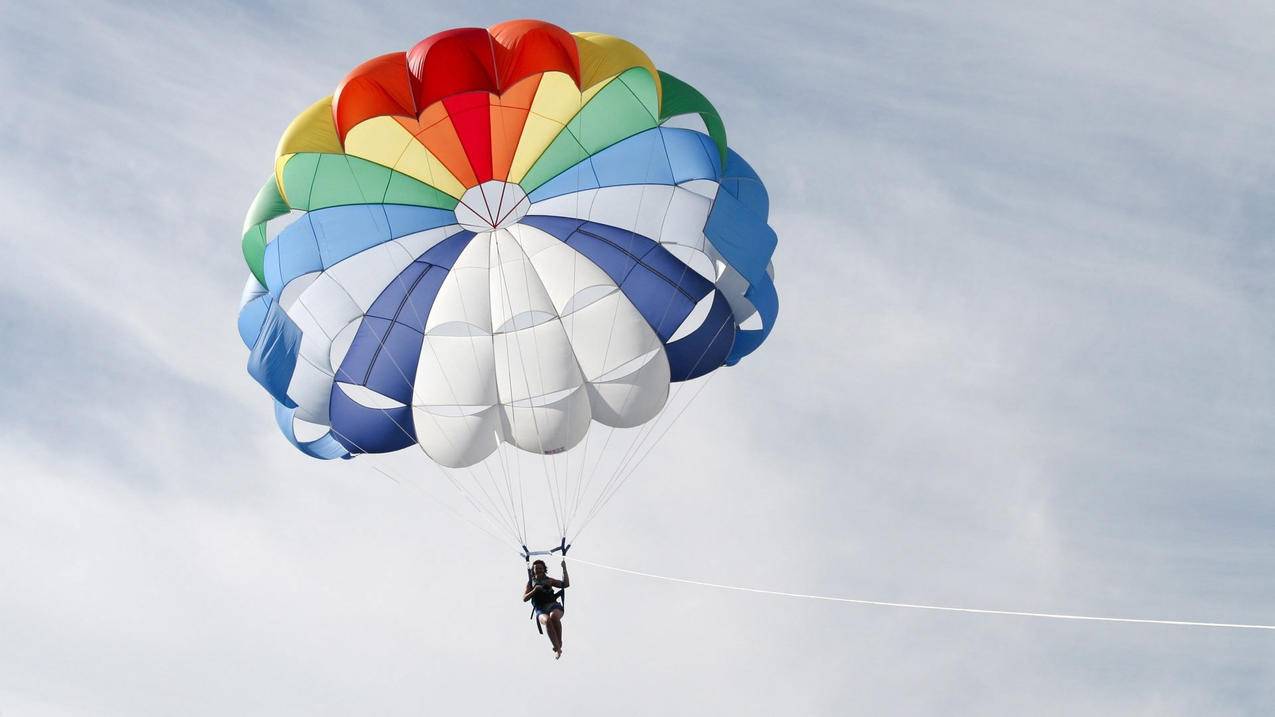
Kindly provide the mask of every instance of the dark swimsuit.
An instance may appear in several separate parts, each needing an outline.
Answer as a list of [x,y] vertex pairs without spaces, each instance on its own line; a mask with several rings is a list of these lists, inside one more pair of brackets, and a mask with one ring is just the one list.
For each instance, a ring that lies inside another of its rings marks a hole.
[[531,597],[531,601],[536,614],[549,614],[555,609],[566,611],[563,605],[555,599],[555,589],[546,576],[546,578],[533,580],[534,591]]

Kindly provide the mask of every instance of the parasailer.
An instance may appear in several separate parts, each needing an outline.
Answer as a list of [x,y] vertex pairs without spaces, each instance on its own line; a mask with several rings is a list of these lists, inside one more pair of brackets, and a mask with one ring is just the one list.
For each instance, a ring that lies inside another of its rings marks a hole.
[[[754,352],[769,334],[779,309],[770,260],[778,239],[768,224],[767,190],[751,167],[727,145],[725,127],[714,106],[696,88],[657,68],[642,50],[619,37],[571,32],[545,22],[519,19],[489,27],[452,29],[359,65],[326,97],[297,116],[279,140],[273,172],[248,211],[241,245],[250,271],[241,304],[239,331],[250,352],[248,371],[274,399],[276,419],[285,437],[306,455],[329,460],[415,449],[429,459],[498,535],[530,557],[528,536],[566,548],[628,479],[680,415],[681,386]],[[541,613],[560,639],[561,611]]]
[[532,603],[533,609],[532,616],[547,633],[556,659],[560,659],[562,652],[562,627],[561,620],[564,614],[563,591],[570,587],[570,580],[565,559],[560,563],[563,577],[559,580],[548,576],[545,561],[537,559],[531,563],[531,569],[528,581],[524,590],[523,601]]

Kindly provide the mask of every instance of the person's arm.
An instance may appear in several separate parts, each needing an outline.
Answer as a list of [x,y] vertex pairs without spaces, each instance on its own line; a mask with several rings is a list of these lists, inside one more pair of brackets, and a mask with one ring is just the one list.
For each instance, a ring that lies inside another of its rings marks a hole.
[[563,576],[563,580],[560,583],[560,587],[565,589],[570,587],[570,581],[567,569],[566,561],[564,559],[561,564]]
[[535,589],[530,581],[528,581],[527,584],[522,601],[525,602],[529,601],[535,591]]

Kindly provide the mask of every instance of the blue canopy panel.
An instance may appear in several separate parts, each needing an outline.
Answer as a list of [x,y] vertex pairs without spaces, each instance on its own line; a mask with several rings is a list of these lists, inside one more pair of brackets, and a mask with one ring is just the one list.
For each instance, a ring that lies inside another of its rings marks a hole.
[[732,150],[728,150],[728,157],[726,166],[719,180],[722,189],[739,201],[763,221],[767,221],[769,203],[767,190],[758,175],[746,161]]
[[332,435],[330,431],[316,440],[301,443],[296,437],[293,422],[296,407],[288,407],[276,401],[275,406],[275,416],[280,429],[286,439],[302,452],[311,457],[328,460],[338,458],[347,458],[351,455]]
[[356,204],[330,207],[308,212],[283,230],[276,239],[266,246],[263,264],[267,288],[276,299],[289,282],[303,274],[325,270],[340,261],[379,244],[411,234],[452,224],[456,221],[454,211],[419,206],[388,204]]
[[[595,188],[639,184],[678,184],[695,179],[716,180],[721,186],[704,230],[705,235],[722,257],[750,283],[744,295],[757,310],[762,323],[761,329],[741,330],[725,363],[733,365],[761,345],[773,327],[778,311],[777,291],[766,270],[777,243],[777,236],[767,223],[769,202],[767,192],[758,175],[745,160],[733,151],[729,151],[725,168],[720,170],[716,145],[708,135],[688,129],[658,127],[627,138],[580,162],[534,190],[528,197],[533,203],[557,196]],[[745,318],[736,316],[736,325]]]
[[288,397],[287,392],[296,364],[302,332],[277,303],[271,302],[252,347],[247,366],[248,373],[256,380],[280,403],[289,408],[294,408],[298,405]]
[[[414,380],[424,337],[425,324],[442,283],[458,257],[474,236],[474,232],[462,231],[433,246],[402,271],[381,293],[366,313],[345,356],[335,374],[329,411],[331,425],[337,440],[352,453],[384,453],[404,448],[417,441],[410,407]],[[351,399],[339,384],[365,387],[404,405],[392,408],[370,408]]]
[[250,300],[241,307],[237,323],[240,336],[246,347],[251,350],[256,343],[274,301],[269,294],[264,293]]
[[719,182],[720,187],[704,229],[705,236],[724,259],[750,283],[744,295],[757,310],[762,323],[761,329],[741,330],[726,364],[733,365],[761,345],[772,329],[778,312],[777,292],[767,270],[777,242],[777,236],[767,223],[768,196],[764,185],[752,168],[737,154],[730,150],[725,170]]
[[533,203],[557,196],[595,188],[639,184],[673,185],[696,179],[718,180],[717,150],[711,139],[701,133],[688,129],[655,127],[625,139],[585,159],[551,179],[530,193],[529,200]]
[[727,363],[739,331],[728,301],[724,294],[714,288],[712,301],[708,315],[705,320],[695,331],[675,341],[666,343],[666,351],[672,372],[671,381],[683,381],[699,377]]
[[[736,333],[736,326],[726,298],[713,285],[653,240],[624,229],[579,219],[537,215],[528,215],[521,222],[554,236],[585,256],[610,277],[649,324],[664,344],[673,382],[688,380],[705,374],[722,365],[729,355]],[[714,293],[707,319],[693,332],[675,341],[670,339],[695,307],[708,293]]]
[[731,352],[726,361],[726,365],[734,365],[761,345],[772,330],[778,311],[778,300],[776,288],[769,275],[763,273],[763,277],[757,283],[753,283],[744,295],[757,310],[762,322],[762,329],[740,329]]
[[335,439],[350,454],[393,452],[413,445],[416,439],[410,406],[381,409],[369,408],[356,402],[334,385],[329,408]]

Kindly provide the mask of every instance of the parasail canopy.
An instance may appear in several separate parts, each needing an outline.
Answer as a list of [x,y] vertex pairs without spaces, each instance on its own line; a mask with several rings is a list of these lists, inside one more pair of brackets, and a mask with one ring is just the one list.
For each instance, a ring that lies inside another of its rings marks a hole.
[[[670,388],[740,361],[764,341],[777,315],[766,188],[751,167],[728,146],[722,118],[701,92],[656,67],[636,45],[609,35],[568,32],[550,23],[520,19],[491,27],[451,29],[357,66],[329,96],[301,112],[281,135],[272,173],[248,211],[241,245],[250,273],[241,304],[238,329],[251,352],[247,369],[272,397],[283,436],[309,456],[328,459],[417,448],[445,470],[485,469],[496,494],[487,501],[514,537],[526,542],[523,477],[506,451],[540,455],[561,536],[604,458],[591,459],[587,438],[597,425],[649,443],[655,423],[669,405]],[[620,440],[616,471],[602,486],[627,477],[639,449]],[[611,487],[593,497],[595,506],[609,498]]]

